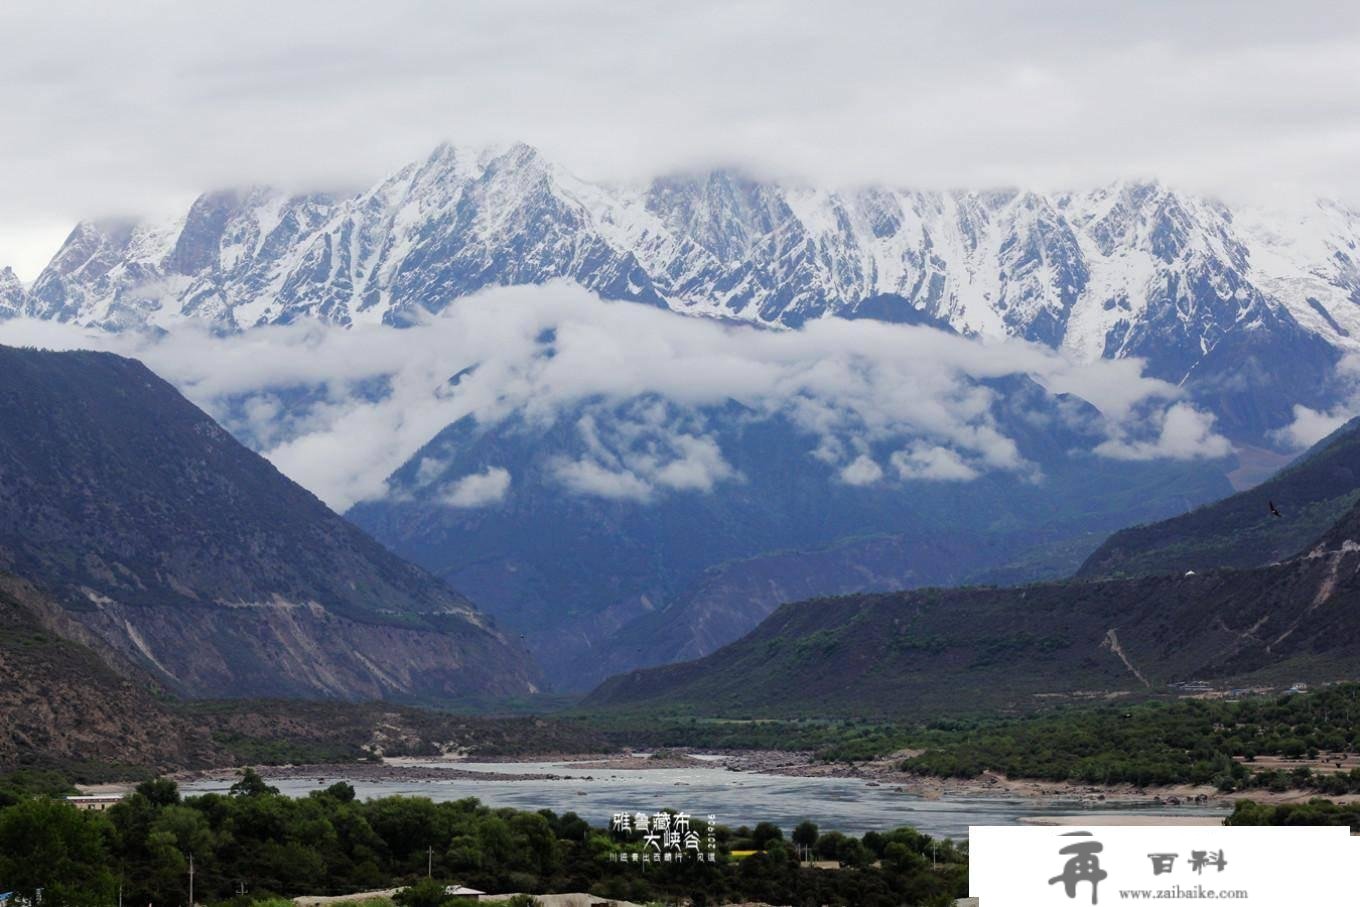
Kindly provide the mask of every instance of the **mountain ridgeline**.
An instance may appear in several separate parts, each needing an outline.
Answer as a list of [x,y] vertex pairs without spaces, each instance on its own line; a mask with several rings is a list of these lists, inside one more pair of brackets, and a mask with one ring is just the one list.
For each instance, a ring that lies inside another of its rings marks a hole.
[[[1360,662],[1360,505],[1352,505],[1338,520],[1290,559],[1270,566],[1031,585],[1012,589],[981,587],[822,599],[785,605],[744,638],[700,660],[616,676],[600,686],[585,700],[588,707],[629,710],[648,709],[728,716],[777,715],[877,715],[922,719],[943,713],[1024,712],[1049,704],[1159,691],[1174,683],[1202,680],[1224,687],[1271,686],[1354,679]],[[1314,455],[1292,473],[1318,467],[1327,459]],[[1211,528],[1204,550],[1209,552],[1221,525]]]
[[355,196],[293,195],[263,187],[204,194],[181,216],[159,224],[134,219],[80,223],[28,291],[0,271],[0,316],[21,315],[121,330],[201,321],[221,331],[314,318],[337,324],[407,324],[487,287],[569,280],[604,296],[691,313],[792,327],[827,316],[852,314],[868,300],[878,300],[885,316],[899,321],[916,311],[972,335],[1020,338],[1067,351],[1079,359],[1141,357],[1152,375],[1184,387],[1233,439],[1259,443],[1292,419],[1295,403],[1324,409],[1339,400],[1332,365],[1360,339],[1360,213],[1331,201],[1312,200],[1281,211],[1235,206],[1149,182],[1125,182],[1077,192],[987,191],[927,192],[880,186],[845,191],[783,184],[728,171],[661,177],[642,187],[586,183],[523,144],[493,150],[443,146]]
[[1322,535],[1360,499],[1360,420],[1353,420],[1326,437],[1296,461],[1260,485],[1164,521],[1128,528],[1113,534],[1082,565],[1077,577],[1127,576],[1198,571],[1220,567],[1250,567],[1271,564],[1295,554]]
[[0,569],[24,578],[57,601],[78,632],[146,671],[172,692],[192,697],[277,696],[446,700],[525,694],[535,689],[534,673],[523,651],[509,643],[468,601],[420,569],[400,560],[242,445],[140,363],[101,352],[55,353],[0,347]]

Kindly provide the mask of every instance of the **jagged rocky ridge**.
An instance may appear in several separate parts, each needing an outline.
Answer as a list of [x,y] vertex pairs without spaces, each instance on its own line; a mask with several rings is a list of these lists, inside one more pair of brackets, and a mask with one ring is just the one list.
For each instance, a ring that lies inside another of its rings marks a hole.
[[1360,339],[1360,213],[1327,201],[1310,202],[1291,212],[1237,208],[1153,183],[1123,183],[1083,192],[920,192],[884,186],[842,191],[776,184],[725,171],[658,179],[645,186],[600,185],[579,180],[526,145],[488,151],[444,146],[356,196],[291,195],[267,188],[209,193],[177,221],[82,222],[22,299],[0,287],[0,311],[119,329],[200,319],[223,331],[313,317],[335,323],[407,323],[484,287],[569,279],[603,295],[702,314],[790,326],[851,310],[866,298],[890,294],[899,308],[918,310],[968,333],[1026,338],[1085,358],[1143,356],[1151,374],[1191,387],[1235,437],[1256,440],[1290,419],[1294,402],[1320,406],[1332,400],[1331,366]]
[[488,619],[443,583],[396,557],[243,446],[137,361],[100,353],[53,353],[0,347],[0,545],[0,569],[21,576],[55,599],[81,631],[177,693],[193,697],[286,696],[444,701],[532,693],[536,675],[521,647],[510,645]]

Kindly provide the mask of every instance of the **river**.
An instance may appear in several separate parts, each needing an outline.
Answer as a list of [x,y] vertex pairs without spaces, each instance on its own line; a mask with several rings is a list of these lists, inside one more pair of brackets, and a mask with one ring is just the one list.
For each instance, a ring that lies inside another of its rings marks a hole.
[[[966,838],[969,825],[1015,824],[1025,817],[1080,813],[1093,818],[1136,810],[1143,815],[1226,815],[1223,808],[1184,806],[1176,807],[1110,802],[1097,809],[1084,809],[1081,802],[959,795],[928,799],[857,779],[793,777],[731,770],[717,765],[666,769],[629,770],[572,768],[569,763],[457,763],[458,768],[471,772],[557,775],[556,779],[501,780],[472,778],[429,781],[351,780],[360,798],[408,795],[443,801],[474,797],[491,806],[534,810],[573,811],[595,826],[607,826],[615,813],[653,812],[666,807],[701,817],[714,815],[720,823],[734,827],[769,821],[788,831],[807,818],[824,830],[852,834],[910,826],[936,837]],[[296,797],[345,779],[342,773],[325,777],[270,779],[269,783]],[[232,782],[218,779],[183,783],[184,792],[224,792]]]

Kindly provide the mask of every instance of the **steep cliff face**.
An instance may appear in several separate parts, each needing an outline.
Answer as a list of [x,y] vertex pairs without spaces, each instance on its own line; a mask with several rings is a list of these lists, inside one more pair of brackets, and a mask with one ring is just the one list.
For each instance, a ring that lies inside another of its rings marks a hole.
[[11,317],[18,314],[23,310],[26,300],[26,291],[22,283],[12,269],[7,267],[0,267],[0,318]]
[[430,699],[523,694],[535,689],[528,661],[469,602],[424,572],[392,555],[246,448],[139,363],[106,354],[0,350],[0,567],[32,581],[53,595],[72,618],[179,694],[210,697],[266,695]]

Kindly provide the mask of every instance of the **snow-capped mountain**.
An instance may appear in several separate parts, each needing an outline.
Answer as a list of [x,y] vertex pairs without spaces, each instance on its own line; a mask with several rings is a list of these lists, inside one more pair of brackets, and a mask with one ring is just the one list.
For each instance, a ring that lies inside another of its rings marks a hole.
[[[1360,212],[1324,200],[1291,212],[1239,209],[1152,183],[1125,183],[1080,193],[922,192],[881,187],[838,191],[760,181],[727,171],[660,179],[641,187],[593,184],[576,178],[526,145],[477,151],[447,145],[353,197],[293,196],[268,188],[204,194],[180,220],[168,223],[81,223],[20,303],[6,306],[0,277],[0,310],[118,329],[142,325],[169,329],[184,318],[204,319],[222,331],[311,317],[337,323],[381,322],[401,324],[487,286],[569,279],[610,298],[631,299],[684,312],[791,326],[849,311],[863,298],[884,295],[966,333],[1023,338],[1068,350],[1082,358],[1144,356],[1151,373],[1211,397],[1227,431],[1255,438],[1289,419],[1293,403],[1324,405],[1332,366],[1345,349],[1360,348]],[[1253,396],[1239,394],[1245,373]]]
[[24,286],[12,269],[8,267],[0,267],[0,318],[11,316],[20,312],[24,308],[26,294]]

